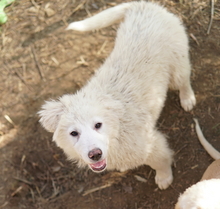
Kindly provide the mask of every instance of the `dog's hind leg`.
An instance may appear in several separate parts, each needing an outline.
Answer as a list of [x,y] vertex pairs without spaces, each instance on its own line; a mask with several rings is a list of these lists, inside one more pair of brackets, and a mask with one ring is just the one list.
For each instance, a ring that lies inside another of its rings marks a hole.
[[176,65],[174,68],[171,79],[171,87],[173,87],[175,89],[179,90],[179,94],[180,100],[181,105],[185,111],[189,111],[194,107],[196,103],[196,99],[190,82],[191,66],[190,65],[188,56],[180,56]]
[[172,156],[173,156],[173,152],[168,146],[167,141],[164,135],[158,131],[155,130],[153,135],[154,141],[154,143],[150,154],[147,160],[146,164],[150,166],[152,168],[156,170],[156,172],[155,181],[159,188],[161,189],[165,189],[172,183],[173,179],[172,171],[171,167],[173,159]]

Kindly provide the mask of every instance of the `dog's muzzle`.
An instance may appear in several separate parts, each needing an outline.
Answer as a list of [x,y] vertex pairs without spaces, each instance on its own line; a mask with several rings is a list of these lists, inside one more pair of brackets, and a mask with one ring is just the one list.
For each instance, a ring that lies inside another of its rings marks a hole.
[[101,172],[105,170],[106,168],[106,164],[107,166],[105,158],[104,160],[97,162],[98,163],[89,164],[89,167],[95,172]]
[[88,153],[88,157],[94,161],[97,161],[101,159],[102,155],[102,153],[101,149],[97,148],[96,148],[92,150]]
[[91,160],[96,161],[97,161],[97,162],[89,164],[89,167],[95,172],[101,172],[105,170],[107,163],[106,165],[106,161],[105,159],[100,161],[99,161],[102,157],[102,153],[101,149],[97,148],[96,148],[92,150],[88,153],[88,156]]

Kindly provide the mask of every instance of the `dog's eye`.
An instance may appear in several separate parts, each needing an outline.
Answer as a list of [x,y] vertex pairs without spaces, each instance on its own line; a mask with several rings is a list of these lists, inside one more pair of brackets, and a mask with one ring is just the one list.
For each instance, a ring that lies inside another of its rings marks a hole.
[[96,124],[95,125],[96,130],[97,129],[101,128],[102,124],[103,123],[98,123]]
[[78,132],[74,131],[73,131],[69,134],[75,137],[76,136],[78,136]]

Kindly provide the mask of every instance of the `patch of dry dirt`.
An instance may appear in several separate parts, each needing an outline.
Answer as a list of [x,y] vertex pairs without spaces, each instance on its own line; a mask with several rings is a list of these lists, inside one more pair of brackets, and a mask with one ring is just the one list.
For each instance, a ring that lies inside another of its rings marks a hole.
[[[149,167],[144,166],[121,175],[116,172],[106,172],[102,174],[95,174],[88,170],[80,170],[73,164],[67,161],[61,150],[55,146],[51,139],[52,135],[48,133],[39,125],[36,113],[46,99],[59,97],[65,93],[73,93],[78,89],[93,75],[95,70],[101,65],[113,48],[117,25],[94,32],[80,33],[64,30],[68,23],[72,21],[82,19],[103,9],[125,1],[91,0],[53,0],[19,0],[6,9],[9,19],[7,23],[0,27],[0,45],[1,49],[0,76],[0,139],[0,208],[9,209],[25,208],[50,209],[94,208],[129,209],[159,208],[168,209],[173,208],[179,194],[189,186],[198,181],[206,168],[213,161],[199,143],[194,130],[193,117],[197,117],[204,130],[204,134],[215,147],[220,150],[219,136],[220,132],[220,13],[220,2],[215,1],[215,11],[213,21],[209,35],[206,35],[210,19],[211,6],[209,2],[204,0],[157,0],[171,11],[179,15],[186,26],[190,38],[191,56],[193,70],[192,77],[192,82],[197,98],[197,105],[194,110],[189,113],[184,112],[180,107],[177,92],[169,92],[166,104],[158,124],[159,129],[169,136],[169,144],[175,152],[174,181],[171,187],[164,191],[159,190],[154,182],[154,172]],[[98,188],[96,191],[84,196],[85,192],[94,188]],[[109,182],[114,184],[108,186]]]

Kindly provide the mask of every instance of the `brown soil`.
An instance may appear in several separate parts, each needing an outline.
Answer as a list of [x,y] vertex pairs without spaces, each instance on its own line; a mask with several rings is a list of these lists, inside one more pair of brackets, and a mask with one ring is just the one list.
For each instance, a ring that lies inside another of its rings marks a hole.
[[[103,9],[126,1],[70,0],[21,0],[15,2],[6,9],[8,16],[8,22],[0,27],[0,45],[1,49],[0,76],[0,139],[0,208],[9,209],[25,208],[50,209],[82,209],[86,208],[113,209],[147,209],[155,208],[168,209],[173,208],[180,193],[200,179],[205,169],[213,160],[206,152],[198,142],[194,129],[193,116],[198,118],[207,139],[219,150],[220,119],[220,1],[214,1],[215,7],[210,33],[207,33],[211,15],[211,4],[204,0],[157,0],[171,11],[180,16],[186,26],[190,38],[191,56],[193,70],[192,77],[192,83],[197,99],[197,106],[189,113],[184,112],[180,106],[177,92],[169,92],[166,104],[158,124],[159,129],[169,136],[169,144],[175,152],[175,162],[173,167],[174,177],[173,184],[166,190],[162,191],[157,188],[154,181],[155,172],[146,166],[120,174],[116,172],[106,172],[98,175],[88,170],[80,170],[73,164],[67,161],[63,153],[51,140],[52,134],[46,132],[40,125],[36,114],[45,100],[50,98],[54,99],[66,93],[73,93],[83,85],[103,62],[113,48],[117,25],[94,32],[80,33],[64,30],[68,23],[72,21],[82,19]],[[85,196],[87,191],[94,188],[98,190]],[[109,182],[114,183],[108,187]]]

